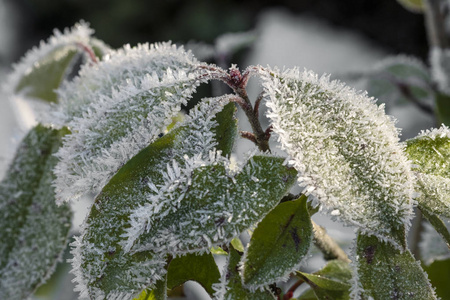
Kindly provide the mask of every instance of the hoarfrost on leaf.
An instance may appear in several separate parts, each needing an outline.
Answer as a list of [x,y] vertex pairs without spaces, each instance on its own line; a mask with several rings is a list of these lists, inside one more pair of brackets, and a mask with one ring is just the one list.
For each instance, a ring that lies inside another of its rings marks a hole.
[[[215,118],[229,101],[228,97],[219,98],[205,99],[192,109],[184,121],[177,123],[171,131],[145,148],[125,164],[113,177],[96,198],[81,235],[74,244],[73,272],[76,274],[77,290],[81,292],[81,297],[111,297],[116,294],[125,297],[130,297],[146,288],[150,288],[166,274],[166,252],[156,251],[146,251],[135,253],[126,253],[123,248],[123,236],[134,230],[129,228],[130,214],[143,206],[156,191],[163,190],[161,186],[165,186],[166,182],[171,182],[167,186],[176,189],[183,186],[176,181],[183,178],[185,169],[193,165],[185,166],[186,156],[191,164],[207,164],[211,161],[226,161],[215,148],[217,142],[212,130],[219,125]],[[161,214],[176,208],[178,204],[177,198],[172,198],[172,202],[162,203]],[[220,120],[228,126],[235,126],[233,113],[227,120]],[[165,194],[170,198],[170,193]]]
[[59,202],[70,200],[88,192],[98,193],[123,164],[145,147],[157,139],[195,91],[198,85],[210,78],[210,72],[189,53],[168,43],[150,45],[146,44],[132,48],[128,46],[110,53],[103,61],[94,65],[85,65],[77,78],[63,86],[59,91],[61,102],[54,114],[54,122],[60,125],[68,124],[72,132],[66,139],[64,145],[57,155],[61,159],[55,170],[57,177],[55,183]]
[[71,211],[67,205],[56,207],[54,190],[52,183],[54,176],[52,170],[57,160],[52,155],[61,144],[61,135],[66,134],[66,130],[58,131],[39,125],[30,131],[20,144],[16,155],[4,179],[0,184],[0,299],[20,300],[29,297],[39,285],[43,284],[52,273],[56,264],[61,258],[62,253],[66,246],[67,238],[71,222]]
[[325,76],[319,77],[311,72],[295,70],[280,71],[260,68],[260,72],[269,110],[268,115],[272,122],[273,130],[277,135],[283,149],[287,151],[291,159],[290,163],[299,171],[299,183],[312,195],[315,202],[330,210],[339,210],[342,219],[360,227],[364,232],[378,236],[382,240],[389,241],[403,248],[405,247],[405,232],[409,227],[413,212],[413,178],[408,161],[399,143],[398,132],[392,119],[385,114],[383,105],[377,106],[373,99]]
[[419,262],[415,260],[410,251],[408,250],[402,252],[394,247],[392,244],[381,241],[376,236],[368,236],[360,233],[357,238],[357,242],[355,248],[356,251],[353,264],[354,269],[351,299],[359,299],[363,296],[370,299],[400,299],[423,300],[436,300],[434,290],[429,281]]
[[421,132],[417,137],[406,141],[406,151],[413,163],[413,169],[416,173],[416,188],[420,195],[417,199],[420,209],[427,209],[430,213],[450,217],[450,166],[449,162],[450,158],[450,129],[443,124],[440,128]]
[[3,88],[9,96],[15,95],[21,97],[38,99],[50,102],[57,102],[57,94],[53,91],[58,88],[61,83],[70,72],[76,59],[77,53],[85,53],[79,46],[88,46],[93,32],[86,23],[82,22],[77,24],[71,29],[67,29],[62,33],[55,29],[54,34],[47,42],[41,41],[39,47],[35,47],[26,53],[19,63],[14,66],[14,70],[5,82]]

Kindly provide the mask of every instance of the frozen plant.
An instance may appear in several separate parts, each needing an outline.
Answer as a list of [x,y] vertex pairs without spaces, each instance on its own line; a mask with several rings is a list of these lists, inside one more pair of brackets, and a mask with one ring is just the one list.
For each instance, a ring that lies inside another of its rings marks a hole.
[[[198,281],[213,299],[291,299],[299,284],[310,285],[298,299],[437,299],[431,267],[426,272],[408,247],[407,236],[417,207],[448,246],[450,235],[441,217],[450,218],[450,131],[446,125],[426,131],[405,142],[400,142],[395,121],[376,100],[341,83],[308,71],[251,66],[241,71],[234,65],[227,70],[215,65],[198,61],[190,52],[170,43],[145,44],[113,50],[92,36],[93,31],[83,22],[69,30],[56,34],[24,57],[5,84],[4,94],[12,99],[23,98],[46,105],[48,111],[21,142],[0,189],[0,299],[26,299],[50,276],[67,243],[71,217],[69,202],[87,194],[95,195],[94,203],[71,247],[70,261],[80,299],[166,299],[172,290],[190,280]],[[401,96],[429,109],[428,102],[413,101],[420,96],[437,100],[434,112],[442,123],[448,123],[450,115],[440,104],[450,99],[446,55],[438,59],[434,51],[431,69],[413,59],[392,59],[375,68],[378,80],[399,89]],[[347,254],[310,217],[317,212],[332,214],[334,218],[354,227],[357,234],[351,253]],[[328,261],[324,268],[314,273],[303,272],[302,267],[313,244],[318,247]],[[222,81],[230,87],[232,93],[199,99],[196,93],[198,87],[213,80]],[[232,157],[235,140],[244,137],[255,144],[253,151],[236,162]],[[262,92],[253,102],[248,96],[245,88],[251,77],[259,79]],[[253,132],[239,132],[236,116],[236,109],[243,109]],[[224,270],[220,272],[214,259],[219,254],[227,257]],[[279,283],[295,277],[298,281],[287,290],[281,289]],[[275,144],[287,154],[283,157],[272,154],[270,146]],[[262,128],[259,117],[264,113],[270,121],[269,128]],[[250,235],[250,243],[241,243],[242,232]],[[263,100],[268,109],[265,113],[259,109]],[[301,187],[301,194],[291,193],[295,186]],[[80,58],[83,62],[79,71],[75,69]],[[421,243],[421,250],[434,246]]]

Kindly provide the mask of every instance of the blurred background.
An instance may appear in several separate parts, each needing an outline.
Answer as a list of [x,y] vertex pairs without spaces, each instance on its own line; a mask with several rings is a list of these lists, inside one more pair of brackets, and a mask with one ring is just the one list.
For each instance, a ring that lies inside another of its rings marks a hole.
[[[95,31],[95,36],[115,49],[127,43],[134,45],[138,43],[170,40],[178,44],[187,44],[199,58],[216,63],[227,69],[234,62],[242,69],[251,64],[269,65],[290,68],[296,66],[313,70],[318,74],[327,73],[333,77],[346,81],[358,88],[362,87],[354,75],[370,70],[380,61],[389,55],[405,54],[414,56],[427,64],[428,50],[423,15],[406,11],[396,0],[268,0],[264,1],[210,0],[185,1],[179,0],[152,1],[134,0],[93,0],[0,0],[0,82],[11,69],[11,64],[19,59],[26,51],[51,35],[54,28],[62,30],[81,20],[88,22]],[[5,99],[1,99],[0,114],[0,177],[3,173],[15,151],[15,146],[25,132],[19,125],[21,116],[13,113],[11,106]],[[422,129],[434,126],[434,120],[413,105],[388,105],[388,113],[396,117],[404,138],[413,137]],[[66,268],[59,273],[64,275],[56,279],[58,290],[40,292],[42,299],[75,299]],[[334,223],[332,227],[326,225],[332,222],[325,217],[318,217],[317,222],[328,227],[330,235],[339,240],[344,247],[348,247],[353,237],[353,229]],[[77,209],[76,226],[83,221],[86,211],[81,204]],[[321,260],[313,257],[305,268],[313,271],[320,266]],[[187,289],[186,294],[193,293],[190,299],[209,299]],[[241,148],[251,147],[244,141]]]

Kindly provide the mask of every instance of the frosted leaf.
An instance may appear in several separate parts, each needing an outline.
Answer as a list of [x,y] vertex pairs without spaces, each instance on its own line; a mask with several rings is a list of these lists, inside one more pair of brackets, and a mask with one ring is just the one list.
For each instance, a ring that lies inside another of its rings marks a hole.
[[237,251],[233,248],[231,248],[228,257],[228,259],[225,271],[222,276],[219,283],[213,285],[214,290],[215,288],[214,300],[237,300],[235,299],[244,300],[272,300],[276,299],[273,294],[266,289],[257,290],[252,292],[244,287],[242,284],[242,279],[239,270],[240,260],[241,258]]
[[[424,228],[421,234],[421,240],[419,244],[421,258],[427,266],[436,260],[442,260],[450,258],[450,250],[448,244],[442,240],[441,236],[437,233],[433,226],[428,223],[423,223]],[[450,232],[450,223],[448,219],[444,221],[444,227],[446,223],[447,232]]]
[[404,299],[419,300],[436,299],[434,290],[428,280],[427,275],[422,269],[419,262],[415,260],[411,253],[407,250],[402,252],[394,247],[392,244],[380,241],[377,237],[359,234],[357,238],[356,253],[353,264],[354,264],[353,284],[352,288],[351,299],[359,299],[363,296],[370,299]]
[[[295,179],[296,172],[283,166],[284,158],[265,156],[253,156],[238,174],[230,174],[226,167],[219,161],[195,168],[188,173],[186,179],[177,178],[176,182],[148,196],[148,204],[134,210],[130,218],[132,226],[126,235],[128,239],[125,248],[134,251],[141,251],[166,252],[173,255],[179,255],[184,253],[201,252],[209,251],[211,247],[220,245],[228,242],[243,231],[259,221],[273,208],[288,191]],[[256,177],[260,181],[253,181]]]
[[420,195],[417,199],[421,208],[426,209],[435,214],[442,215],[450,217],[450,147],[450,129],[443,124],[439,129],[434,129],[421,132],[416,138],[406,141],[407,146],[406,151],[413,163],[413,169],[416,173],[417,182],[416,188]]
[[301,72],[296,69],[283,72],[261,69],[261,76],[269,110],[268,115],[272,122],[273,130],[278,136],[282,149],[286,150],[291,158],[290,162],[299,172],[299,184],[313,196],[314,201],[330,211],[339,210],[341,219],[358,226],[366,233],[377,235],[381,239],[405,248],[405,232],[409,227],[413,212],[413,202],[412,175],[409,164],[399,143],[398,132],[391,118],[386,115],[383,106],[377,106],[372,99],[336,81],[330,81],[327,76],[319,77],[311,72]]
[[391,107],[410,103],[409,97],[413,97],[422,105],[426,105],[431,108],[434,100],[434,92],[432,88],[432,84],[431,75],[427,67],[418,58],[402,55],[389,57],[379,62],[366,74],[362,78],[366,83],[365,88],[370,96],[372,96],[387,104],[387,110]]
[[94,31],[83,22],[76,24],[71,30],[67,29],[62,33],[55,29],[53,36],[48,39],[47,42],[41,41],[40,45],[28,51],[18,64],[14,65],[14,70],[7,80],[3,87],[8,95],[18,94],[30,98],[35,98],[50,102],[57,102],[57,96],[54,90],[58,88],[67,75],[70,73],[78,53],[85,53],[79,45],[89,45],[90,37]]
[[204,71],[192,55],[168,43],[149,45],[140,45],[134,48],[127,46],[115,52],[98,64],[85,66],[80,72],[80,76],[63,86],[59,91],[61,99],[60,111],[55,113],[55,122],[59,121],[63,124],[68,122],[73,134],[67,137],[63,147],[56,155],[61,159],[55,170],[57,177],[55,183],[59,202],[70,200],[88,192],[98,193],[120,167],[141,150],[158,138],[194,92],[197,86],[208,78],[208,71]]
[[450,80],[449,76],[450,72],[450,50],[446,49],[442,49],[438,47],[433,47],[430,52],[430,58],[431,70],[433,79],[437,84],[440,91],[447,94],[450,94]]
[[0,299],[23,299],[29,297],[38,286],[44,283],[54,270],[56,263],[60,260],[62,253],[66,246],[67,237],[71,222],[71,211],[67,205],[57,207],[54,201],[54,190],[51,184],[54,177],[52,170],[57,160],[52,155],[61,144],[61,136],[65,132],[49,129],[39,125],[30,131],[21,143],[14,159],[4,179],[0,184]]
[[306,203],[306,197],[304,196],[294,201],[287,201],[278,205],[259,223],[254,231],[243,260],[243,281],[246,286],[253,289],[271,284],[271,283],[283,280],[285,281],[289,278],[289,274],[298,269],[309,249],[312,239],[312,226]]
[[[190,162],[202,164],[208,161],[226,160],[213,149],[217,144],[214,134],[214,128],[221,126],[215,118],[229,101],[227,97],[205,99],[192,109],[184,121],[177,123],[171,131],[145,148],[130,160],[120,169],[103,189],[96,199],[89,216],[85,223],[82,234],[74,244],[73,271],[76,275],[77,289],[81,294],[81,298],[96,297],[111,299],[117,294],[125,299],[132,296],[146,288],[150,288],[166,274],[166,252],[149,252],[127,253],[122,248],[122,236],[128,232],[130,213],[146,203],[148,196],[158,190],[165,181],[172,181],[176,186],[176,181],[184,169],[185,156],[191,157]],[[232,121],[233,115],[229,115],[225,123],[229,126],[235,126]],[[176,204],[167,203],[169,209]]]

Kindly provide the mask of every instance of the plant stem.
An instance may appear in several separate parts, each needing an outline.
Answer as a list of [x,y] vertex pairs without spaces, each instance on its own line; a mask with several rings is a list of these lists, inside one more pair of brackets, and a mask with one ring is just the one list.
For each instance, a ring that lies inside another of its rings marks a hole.
[[427,32],[428,40],[430,48],[437,47],[444,49],[449,47],[449,41],[446,35],[445,28],[445,17],[441,8],[442,0],[424,0],[425,8],[425,25]]
[[327,234],[325,229],[311,220],[313,226],[314,236],[314,243],[320,250],[323,253],[326,260],[337,259],[341,260],[345,262],[351,262],[347,255],[333,239]]

